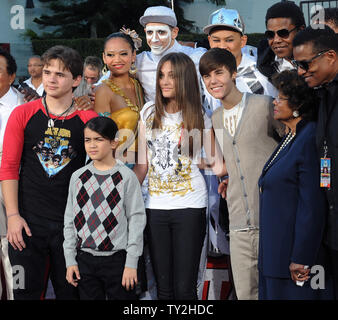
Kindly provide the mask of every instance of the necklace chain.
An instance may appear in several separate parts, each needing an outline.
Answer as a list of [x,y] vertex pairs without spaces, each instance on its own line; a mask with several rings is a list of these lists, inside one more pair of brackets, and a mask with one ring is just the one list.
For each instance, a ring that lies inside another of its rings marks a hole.
[[[57,115],[49,112],[46,100],[45,98],[43,99],[44,105],[48,119],[48,127],[50,128],[54,128],[55,121],[59,120],[63,115],[64,117],[62,121],[62,125],[70,110],[73,108],[74,102],[74,100],[72,100],[72,102],[70,106],[64,111],[61,114]],[[50,117],[50,113],[51,114],[55,115],[55,119],[53,119]]]
[[[74,103],[74,99],[72,102],[70,106],[63,112],[59,115],[56,115],[56,118],[54,119],[51,118],[50,115],[46,101],[45,97],[43,100],[43,102],[46,112],[48,120],[47,124],[50,129],[51,133],[53,137],[52,141],[50,142],[53,148],[55,148],[59,146],[59,142],[58,139],[61,129],[63,128],[64,122],[69,113],[73,107]],[[61,128],[58,128],[58,130],[56,134],[55,135],[54,129],[55,121],[60,120],[58,119],[62,117],[63,116]]]
[[269,170],[268,169],[277,157],[282,150],[289,144],[296,135],[296,133],[292,133],[291,130],[290,131],[286,137],[276,153],[267,166],[266,165],[265,171]]

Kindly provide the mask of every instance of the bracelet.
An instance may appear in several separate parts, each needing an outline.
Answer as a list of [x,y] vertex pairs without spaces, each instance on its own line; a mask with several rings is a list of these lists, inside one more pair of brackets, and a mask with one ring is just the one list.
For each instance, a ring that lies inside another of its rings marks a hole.
[[15,213],[13,214],[7,215],[7,218],[18,215],[21,215],[19,213]]
[[219,183],[221,183],[225,180],[229,178],[229,176],[227,175],[223,176],[218,178]]

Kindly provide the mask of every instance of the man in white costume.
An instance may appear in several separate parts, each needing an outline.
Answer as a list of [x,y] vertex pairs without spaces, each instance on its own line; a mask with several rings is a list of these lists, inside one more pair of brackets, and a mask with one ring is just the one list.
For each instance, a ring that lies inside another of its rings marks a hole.
[[188,55],[196,65],[197,71],[200,58],[207,49],[201,48],[194,48],[180,45],[176,40],[179,30],[177,26],[177,21],[175,13],[170,8],[162,6],[154,6],[146,9],[143,16],[139,20],[140,24],[144,27],[147,43],[151,49],[151,51],[145,51],[137,55],[136,62],[136,66],[138,70],[136,75],[140,82],[145,92],[145,101],[155,101],[155,91],[156,71],[159,60],[165,55],[172,52],[182,52]]

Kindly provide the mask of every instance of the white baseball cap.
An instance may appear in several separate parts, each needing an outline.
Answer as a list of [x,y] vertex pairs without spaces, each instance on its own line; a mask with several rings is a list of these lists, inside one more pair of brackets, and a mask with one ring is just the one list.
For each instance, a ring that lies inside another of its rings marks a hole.
[[212,29],[216,27],[225,27],[233,29],[240,32],[242,34],[244,34],[244,23],[242,19],[237,10],[233,9],[229,9],[221,8],[214,12],[209,16],[209,20],[208,25],[203,28],[204,33],[209,34]]
[[161,6],[154,6],[146,9],[143,16],[139,19],[140,24],[144,27],[149,23],[153,22],[156,23],[161,23],[166,24],[172,27],[176,27],[177,25],[177,21],[176,16],[173,10],[172,11],[169,7]]

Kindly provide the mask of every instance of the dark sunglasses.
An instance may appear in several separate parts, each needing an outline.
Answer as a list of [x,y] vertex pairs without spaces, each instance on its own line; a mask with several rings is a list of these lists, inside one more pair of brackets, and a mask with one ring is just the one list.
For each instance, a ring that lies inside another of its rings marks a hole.
[[312,58],[308,60],[304,60],[300,61],[294,60],[291,61],[294,67],[298,69],[299,68],[304,69],[302,70],[308,71],[310,67],[311,62],[319,57],[325,53],[329,51],[330,50],[325,50],[323,51],[322,51],[317,54]]
[[280,38],[286,39],[287,38],[288,38],[291,32],[297,29],[297,27],[294,28],[290,30],[284,29],[277,30],[276,32],[274,31],[269,30],[265,31],[265,37],[270,40],[274,38],[276,33]]

